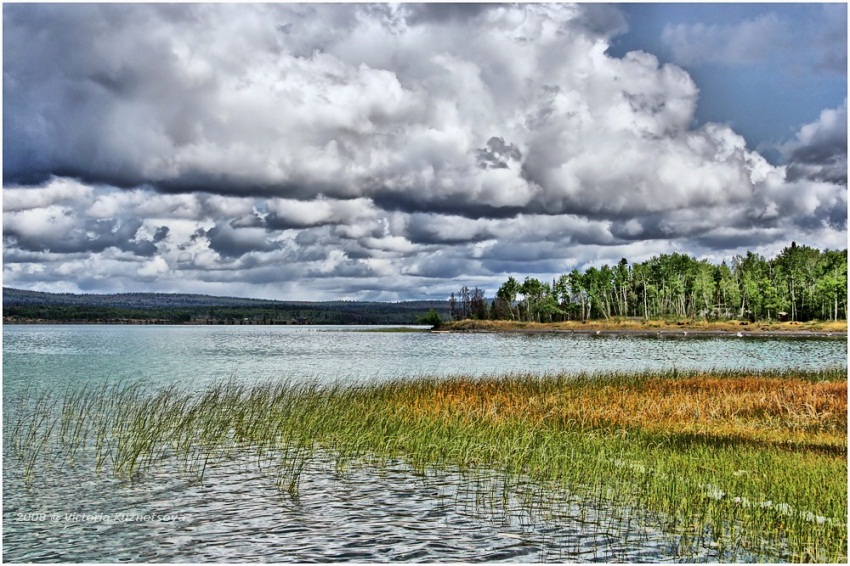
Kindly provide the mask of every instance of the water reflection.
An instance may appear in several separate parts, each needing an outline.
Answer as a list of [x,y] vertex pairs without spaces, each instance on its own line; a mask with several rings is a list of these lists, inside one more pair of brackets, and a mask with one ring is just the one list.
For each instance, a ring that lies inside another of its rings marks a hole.
[[362,382],[423,375],[440,376],[463,373],[467,375],[659,369],[766,368],[820,368],[847,364],[847,339],[730,338],[497,334],[455,334],[355,332],[352,327],[210,326],[38,326],[8,325],[3,327],[3,366],[4,388],[8,393],[22,386],[43,384],[52,388],[76,387],[82,382],[142,381],[156,388],[177,383],[201,389],[213,383],[233,378],[246,382],[316,379],[322,381]]
[[[505,482],[505,477],[493,473],[426,470],[418,473],[399,460],[380,465],[356,464],[340,473],[331,458],[317,458],[308,465],[297,498],[282,494],[248,454],[215,464],[200,482],[163,465],[133,481],[119,481],[103,477],[94,480],[82,469],[41,475],[32,487],[23,489],[19,472],[5,470],[3,560],[9,562],[221,562],[248,561],[280,562],[491,561],[521,562],[574,561],[645,562],[719,559],[709,540],[694,548],[682,548],[682,537],[662,532],[646,514],[575,500],[551,486]],[[46,513],[45,520],[21,521],[19,513]],[[56,496],[73,492],[74,498]]]

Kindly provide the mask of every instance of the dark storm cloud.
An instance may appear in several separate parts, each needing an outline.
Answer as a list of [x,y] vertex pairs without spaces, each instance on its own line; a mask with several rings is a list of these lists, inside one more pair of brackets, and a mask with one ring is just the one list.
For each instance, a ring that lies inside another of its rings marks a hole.
[[778,217],[772,216],[768,218],[736,207],[690,209],[661,214],[660,213],[644,215],[624,220],[613,221],[610,226],[610,234],[622,242],[677,240],[696,238],[712,233],[719,228],[745,231],[749,229],[775,227],[778,221]]
[[43,223],[37,224],[25,215],[14,217],[8,217],[4,223],[4,240],[10,243],[16,248],[29,251],[53,252],[62,254],[99,253],[111,247],[143,257],[149,257],[156,253],[157,249],[153,241],[135,238],[143,222],[137,219],[111,220],[86,219],[82,224],[72,226],[72,220],[63,217],[68,213],[62,213],[58,216],[47,217]]
[[803,179],[807,179],[845,185],[847,184],[847,164],[846,155],[836,155],[823,159],[813,163],[806,160],[796,158],[788,164],[788,180],[793,181]]
[[264,225],[270,230],[281,230],[296,229],[320,226],[325,223],[322,221],[316,221],[302,220],[291,218],[286,218],[278,216],[277,214],[272,213],[267,215],[264,221]]
[[234,228],[227,223],[216,226],[204,233],[209,242],[210,248],[214,250],[223,256],[231,258],[237,258],[253,251],[271,251],[278,247],[266,239],[266,231],[260,228]]
[[[4,7],[4,172],[7,182],[30,182],[35,179],[45,180],[51,175],[80,177],[90,182],[104,181],[121,186],[134,186],[146,180],[136,167],[141,156],[126,152],[127,144],[106,145],[98,138],[107,128],[112,136],[130,138],[134,127],[145,133],[150,126],[142,112],[120,116],[120,104],[128,101],[127,109],[133,111],[132,101],[155,95],[163,96],[178,108],[180,103],[177,93],[157,92],[157,77],[160,67],[167,67],[170,60],[168,45],[153,38],[146,40],[139,34],[127,34],[124,41],[115,41],[111,34],[135,23],[142,27],[154,20],[159,21],[181,11],[170,7],[151,15],[152,7],[141,6],[128,10],[79,6],[30,4]],[[173,117],[179,122],[179,109]]]
[[644,240],[652,240],[666,238],[671,235],[659,227],[660,218],[656,215],[651,215],[638,218],[633,218],[626,220],[620,220],[612,222],[611,227],[611,234],[618,239],[627,241]]
[[167,226],[160,226],[156,231],[153,238],[153,242],[156,243],[160,242],[165,239],[168,235],[169,229]]
[[804,125],[797,133],[796,138],[781,147],[787,162],[787,176],[790,181],[805,179],[847,185],[847,116],[846,103],[837,109],[824,110],[817,121]]
[[364,249],[357,247],[355,247],[350,249],[346,249],[346,255],[349,259],[354,260],[361,260],[371,258],[375,255],[372,251]]
[[840,206],[834,206],[828,208],[825,215],[826,224],[832,229],[839,232],[847,233],[848,216],[846,206],[843,210]]
[[443,215],[459,215],[469,219],[482,218],[511,218],[525,211],[525,207],[513,206],[498,206],[483,202],[471,202],[462,196],[450,196],[442,199],[424,201],[421,196],[413,192],[383,192],[375,195],[373,199],[375,205],[384,210],[391,211],[399,211],[407,213],[431,213]]

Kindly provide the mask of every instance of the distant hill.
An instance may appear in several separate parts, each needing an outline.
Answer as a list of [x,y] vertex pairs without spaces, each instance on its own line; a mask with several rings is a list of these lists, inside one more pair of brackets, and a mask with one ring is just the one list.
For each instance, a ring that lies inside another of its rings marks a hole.
[[64,306],[79,305],[104,307],[105,306],[135,308],[180,307],[197,306],[201,307],[218,306],[258,306],[279,303],[279,301],[257,299],[188,294],[146,293],[92,294],[52,293],[15,289],[3,287],[3,305],[60,305]]
[[152,323],[237,324],[283,324],[296,323],[329,324],[412,324],[430,309],[435,309],[448,321],[448,301],[408,301],[395,303],[347,301],[310,302],[302,301],[284,301],[188,294],[145,293],[97,294],[50,293],[9,288],[3,288],[3,314],[5,322],[71,322],[104,323],[129,322]]

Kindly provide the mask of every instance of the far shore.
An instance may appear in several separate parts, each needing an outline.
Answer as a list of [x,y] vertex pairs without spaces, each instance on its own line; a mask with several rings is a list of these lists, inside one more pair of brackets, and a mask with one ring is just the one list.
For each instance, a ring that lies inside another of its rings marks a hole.
[[674,321],[634,319],[630,318],[593,321],[572,321],[548,323],[510,321],[497,321],[467,320],[447,322],[440,327],[440,331],[482,333],[576,334],[599,335],[659,336],[726,337],[814,337],[847,337],[847,321],[775,322],[718,321],[692,320],[682,320]]
[[[766,321],[752,322],[734,320],[718,321],[692,320],[648,320],[633,318],[612,319],[606,320],[572,321],[545,323],[495,320],[465,320],[445,322],[430,331],[442,333],[497,333],[564,334],[693,337],[847,337],[847,321],[771,322]],[[181,322],[158,319],[76,320],[22,319],[8,317],[3,320],[4,325],[33,325],[44,324],[57,325],[227,325],[268,325],[256,320],[238,320],[231,322],[193,321]],[[427,327],[411,328],[412,323],[401,325],[375,325],[374,332],[428,332]],[[288,322],[274,325],[302,325],[310,322]],[[371,331],[367,328],[359,331]]]

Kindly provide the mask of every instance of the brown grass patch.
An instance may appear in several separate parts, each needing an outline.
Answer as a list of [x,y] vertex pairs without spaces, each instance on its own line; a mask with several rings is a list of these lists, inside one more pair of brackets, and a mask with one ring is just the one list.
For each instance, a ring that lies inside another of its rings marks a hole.
[[820,332],[847,333],[847,321],[771,322],[764,321],[753,323],[749,323],[736,320],[710,321],[703,319],[694,319],[646,320],[639,318],[612,318],[607,320],[571,321],[545,323],[498,320],[465,320],[446,323],[443,328],[450,330],[509,331],[554,331],[579,330],[624,331],[691,330],[736,332]]
[[450,381],[412,400],[407,407],[421,415],[438,415],[442,417],[500,422],[516,420],[539,426],[555,426],[584,429],[591,428],[639,429],[651,432],[685,433],[792,445],[834,448],[846,447],[847,417],[847,382],[814,382],[792,379],[757,377],[724,378],[696,376],[679,379],[650,379],[643,382],[572,386],[566,381],[563,387],[551,388],[543,393],[505,381]]

